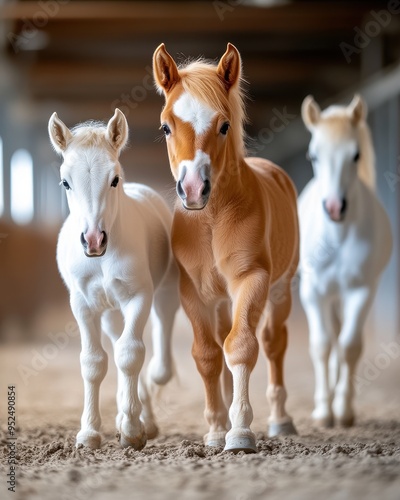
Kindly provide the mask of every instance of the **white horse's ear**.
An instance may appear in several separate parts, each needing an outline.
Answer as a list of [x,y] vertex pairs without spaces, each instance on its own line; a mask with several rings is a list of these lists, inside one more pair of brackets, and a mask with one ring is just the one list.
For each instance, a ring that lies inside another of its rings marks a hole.
[[125,115],[117,107],[113,116],[109,121],[107,126],[106,137],[111,144],[118,152],[126,145],[128,138],[128,124]]
[[308,129],[308,130],[312,131],[319,121],[320,120],[321,110],[319,106],[312,96],[308,95],[303,101],[301,109],[302,118],[304,123]]
[[351,122],[355,127],[361,120],[365,120],[367,115],[367,106],[365,102],[359,94],[355,94],[352,101],[347,108],[347,110],[351,118]]
[[240,80],[241,74],[241,58],[239,52],[236,47],[232,44],[228,42],[226,51],[220,60],[217,69],[217,73],[223,81],[226,89],[229,91],[231,87],[237,85]]
[[158,92],[167,94],[180,79],[178,68],[173,58],[166,50],[164,43],[162,43],[155,51],[153,57],[153,74]]
[[51,142],[56,152],[61,155],[66,149],[73,136],[68,128],[58,117],[57,113],[55,111],[51,117],[49,121],[48,127],[49,135]]

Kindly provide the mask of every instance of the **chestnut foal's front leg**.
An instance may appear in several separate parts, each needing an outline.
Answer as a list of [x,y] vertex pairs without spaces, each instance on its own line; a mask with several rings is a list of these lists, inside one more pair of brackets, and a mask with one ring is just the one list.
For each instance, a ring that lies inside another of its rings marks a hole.
[[216,315],[215,306],[210,307],[202,302],[189,276],[181,268],[181,299],[183,307],[193,327],[194,337],[192,352],[198,370],[203,380],[205,391],[205,407],[204,416],[209,426],[209,431],[204,437],[205,444],[209,446],[224,446],[228,423],[228,412],[223,400],[220,383],[220,378],[223,362],[223,351],[221,346],[215,338],[216,330]]
[[225,450],[236,452],[243,451],[250,453],[257,452],[255,436],[249,427],[253,419],[253,414],[249,399],[249,378],[257,360],[259,345],[256,336],[256,330],[268,296],[269,278],[267,271],[259,268],[248,272],[246,275],[233,279],[229,286],[230,292],[233,298],[233,323],[231,331],[225,341],[224,350],[226,362],[233,375],[233,401],[229,411],[230,420],[232,427],[226,436]]
[[270,297],[268,302],[266,318],[262,330],[262,341],[265,352],[269,362],[269,380],[267,392],[267,397],[270,407],[269,427],[268,432],[270,437],[281,435],[297,434],[296,430],[292,422],[292,418],[286,413],[285,404],[287,395],[284,382],[284,356],[286,351],[288,334],[286,325],[285,323],[289,315],[291,308],[291,298],[290,279],[285,277],[280,281],[271,286]]

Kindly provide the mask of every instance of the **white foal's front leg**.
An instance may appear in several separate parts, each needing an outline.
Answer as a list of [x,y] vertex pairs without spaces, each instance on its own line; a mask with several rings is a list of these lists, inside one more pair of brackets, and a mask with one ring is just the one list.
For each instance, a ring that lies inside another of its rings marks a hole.
[[142,406],[138,394],[138,380],[145,356],[145,347],[142,339],[144,328],[149,316],[152,302],[152,291],[141,291],[122,308],[125,323],[122,335],[114,344],[114,356],[118,372],[118,379],[120,395],[119,404],[119,414],[117,418],[117,422],[121,446],[126,447],[131,446],[137,450],[142,449],[146,443],[146,434],[140,418]]
[[330,387],[329,375],[329,360],[332,344],[336,334],[335,330],[336,326],[336,322],[333,316],[333,307],[326,298],[313,294],[312,300],[309,295],[307,298],[302,297],[302,301],[307,317],[309,329],[309,350],[314,368],[315,383],[314,402],[315,405],[312,413],[312,417],[316,423],[325,427],[329,427],[333,425],[332,401],[332,391]]
[[101,437],[100,432],[101,420],[99,408],[99,393],[100,385],[106,374],[107,370],[107,355],[101,344],[101,336],[100,313],[93,313],[87,305],[85,299],[79,294],[75,294],[71,296],[71,307],[79,326],[81,338],[81,352],[80,357],[81,371],[84,384],[84,407],[81,419],[81,427],[76,439],[76,444],[82,444],[91,448],[99,448],[101,445]]
[[375,292],[372,288],[365,287],[346,291],[343,297],[343,324],[338,341],[338,353],[340,366],[339,379],[335,391],[333,403],[333,410],[335,418],[341,425],[347,427],[353,425],[354,421],[353,398],[353,378],[357,363],[361,353],[362,347],[362,330]]
[[165,385],[171,378],[173,374],[173,363],[171,345],[172,333],[175,316],[180,304],[178,283],[176,277],[177,270],[173,267],[169,272],[169,275],[165,281],[155,293],[151,315],[153,354],[148,367],[147,374],[147,383],[150,390],[153,388],[154,384],[161,385]]

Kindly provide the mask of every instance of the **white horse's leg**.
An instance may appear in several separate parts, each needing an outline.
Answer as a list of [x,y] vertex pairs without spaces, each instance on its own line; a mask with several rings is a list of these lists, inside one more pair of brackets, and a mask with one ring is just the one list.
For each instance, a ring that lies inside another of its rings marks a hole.
[[353,398],[353,377],[362,348],[362,331],[364,323],[374,295],[374,289],[367,287],[357,289],[349,290],[344,293],[343,300],[343,324],[338,341],[338,352],[340,363],[340,373],[338,383],[336,387],[333,403],[333,408],[334,416],[340,424],[347,427],[353,425],[354,419],[354,414],[352,402]]
[[138,380],[145,356],[145,347],[142,339],[144,328],[149,317],[152,301],[152,290],[139,292],[128,302],[122,308],[124,319],[124,329],[121,336],[114,344],[114,355],[119,374],[118,380],[121,392],[120,399],[120,412],[117,420],[121,446],[125,447],[130,446],[138,450],[143,448],[146,443],[146,434],[140,418],[142,406],[138,394]]
[[101,344],[101,336],[100,313],[93,313],[87,305],[85,299],[80,295],[71,295],[71,308],[79,326],[81,338],[81,352],[80,357],[81,371],[84,384],[84,407],[81,419],[81,428],[77,436],[76,441],[77,445],[82,444],[91,448],[99,448],[101,444],[101,437],[100,432],[101,420],[99,408],[99,393],[100,385],[107,371],[107,355]]
[[155,292],[151,313],[152,333],[153,355],[149,363],[147,374],[147,383],[150,390],[155,384],[160,385],[165,385],[171,378],[173,374],[173,362],[171,348],[171,342],[173,326],[176,313],[180,305],[179,292],[177,277],[177,269],[173,265],[170,271],[161,285]]
[[335,326],[332,305],[328,299],[314,294],[312,298],[309,296],[305,297],[302,292],[302,301],[307,317],[309,329],[309,349],[314,368],[315,382],[314,402],[315,406],[311,416],[318,424],[329,427],[333,425],[332,402],[332,393],[329,381],[329,358],[332,344],[335,334]]

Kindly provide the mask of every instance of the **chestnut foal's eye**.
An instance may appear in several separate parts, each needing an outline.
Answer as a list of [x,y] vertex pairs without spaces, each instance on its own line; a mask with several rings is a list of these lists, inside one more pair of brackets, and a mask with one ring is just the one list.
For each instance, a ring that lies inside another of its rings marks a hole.
[[171,132],[171,131],[168,125],[163,123],[161,127],[164,132],[164,133],[167,137]]
[[70,190],[71,189],[69,184],[68,183],[65,179],[62,179],[60,183],[60,185],[62,184],[66,190]]
[[119,182],[119,176],[115,176],[111,184],[111,187],[116,188]]
[[230,126],[231,125],[227,122],[226,122],[221,126],[220,131],[220,132],[222,135],[226,135]]
[[353,162],[358,162],[358,161],[360,158],[360,153],[361,152],[357,151],[353,159]]

